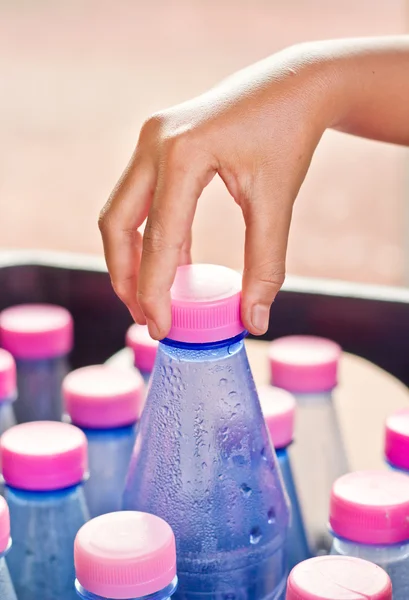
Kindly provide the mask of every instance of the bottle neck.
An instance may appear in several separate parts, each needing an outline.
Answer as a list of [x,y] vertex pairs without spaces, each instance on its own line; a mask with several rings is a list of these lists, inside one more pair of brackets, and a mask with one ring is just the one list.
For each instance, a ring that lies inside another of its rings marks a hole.
[[249,333],[245,330],[240,334],[234,337],[225,340],[221,340],[213,342],[199,343],[190,343],[173,340],[166,338],[161,341],[160,344],[189,351],[189,350],[193,351],[198,350],[204,351],[207,350],[211,351],[215,349],[231,346],[241,342]]
[[[125,600],[168,600],[175,592],[177,588],[178,582],[177,575],[173,580],[167,587],[160,590],[149,595],[128,598]],[[106,596],[102,596],[94,594],[88,591],[82,587],[78,580],[75,580],[75,588],[78,595],[82,600],[111,600]]]

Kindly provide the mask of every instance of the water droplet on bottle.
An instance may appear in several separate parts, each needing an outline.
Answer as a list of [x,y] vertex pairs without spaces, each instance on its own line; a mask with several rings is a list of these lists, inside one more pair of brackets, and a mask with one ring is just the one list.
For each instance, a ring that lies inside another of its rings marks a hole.
[[260,541],[262,537],[262,533],[260,527],[256,526],[254,527],[253,527],[250,533],[250,543],[254,545],[258,544]]
[[263,447],[260,453],[263,460],[267,461],[267,454],[266,449],[267,448]]
[[219,474],[218,478],[221,482],[224,478],[224,475],[223,474]]
[[169,412],[169,407],[166,405],[163,406],[163,411],[166,416]]
[[276,516],[274,508],[270,508],[268,512],[268,523],[270,524],[274,524],[276,520]]
[[206,462],[202,462],[202,469],[206,469],[207,467],[207,463]]
[[228,395],[233,398],[233,397],[237,396],[237,392],[235,391],[230,391]]
[[241,486],[241,490],[244,497],[250,497],[252,493],[252,489],[245,483],[244,482]]
[[224,386],[227,384],[227,379],[223,378],[221,378],[219,382],[219,385]]

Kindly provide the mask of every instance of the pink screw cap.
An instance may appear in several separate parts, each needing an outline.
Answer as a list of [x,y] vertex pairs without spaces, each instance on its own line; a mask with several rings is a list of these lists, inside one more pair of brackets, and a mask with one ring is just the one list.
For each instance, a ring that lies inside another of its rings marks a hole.
[[0,496],[0,554],[4,553],[8,549],[10,542],[10,518],[9,509],[6,500]]
[[387,460],[391,464],[396,468],[405,470],[409,470],[409,409],[403,409],[394,413],[387,419],[385,429],[385,456]]
[[400,473],[384,471],[362,471],[348,474],[341,477],[334,483],[331,495],[330,506],[330,525],[335,535],[357,543],[373,545],[389,545],[409,540],[409,477]]
[[135,324],[128,329],[126,336],[126,345],[133,350],[134,358],[134,363],[137,368],[144,373],[148,373],[152,372],[154,365],[159,341],[151,339],[147,326]]
[[87,442],[84,433],[76,427],[67,423],[40,421],[21,424],[11,428],[2,435],[0,442],[0,455],[2,467],[2,474],[7,485],[20,489],[35,491],[46,491],[62,489],[80,483],[85,475],[87,468]]
[[40,359],[61,356],[71,351],[73,344],[73,324],[71,314],[63,307],[44,304],[32,304],[28,305],[19,305],[4,310],[0,315],[0,327],[1,345],[15,357],[19,359]]
[[223,266],[204,264],[195,264],[179,267],[171,290],[172,312],[172,326],[168,337],[177,341],[191,343],[202,343],[220,341],[234,337],[245,331],[240,316],[241,284],[241,276],[236,272]]
[[380,567],[370,562],[358,558],[335,556],[324,556],[307,560],[294,567],[288,579],[286,600],[392,600],[392,587],[390,579],[386,572]]
[[266,385],[258,387],[258,392],[262,410],[274,447],[278,449],[286,447],[293,441],[296,406],[296,402],[292,394],[282,389]]
[[339,345],[330,340],[318,337],[308,336],[290,336],[276,339],[270,344],[269,355],[271,378],[273,385],[295,393],[312,393],[328,391],[336,387],[338,365],[341,354],[341,349]]
[[14,399],[17,395],[16,372],[16,365],[13,357],[7,350],[0,349],[0,402],[6,400]]
[[81,368],[73,371],[66,376],[63,383],[63,393],[66,409],[73,423],[81,427],[100,429],[113,428],[128,425],[136,422],[140,415],[144,392],[144,386],[143,379],[137,371],[123,370],[105,365],[95,365]]
[[155,593],[170,585],[176,576],[176,555],[175,538],[171,527],[162,519],[151,514],[131,511],[124,511],[102,515],[86,523],[78,532],[74,546],[74,557],[77,581],[87,591],[105,598],[120,599],[136,598]]

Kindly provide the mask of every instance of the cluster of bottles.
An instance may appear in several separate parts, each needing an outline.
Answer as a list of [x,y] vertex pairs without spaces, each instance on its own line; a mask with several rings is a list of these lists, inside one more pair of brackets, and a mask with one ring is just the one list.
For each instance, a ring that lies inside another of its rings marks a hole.
[[67,356],[73,345],[73,324],[69,312],[59,306],[35,305],[13,307],[0,313],[0,455],[4,498],[0,498],[0,600],[107,600],[164,599],[190,600],[392,600],[405,600],[409,599],[409,433],[409,410],[393,415],[386,424],[385,456],[392,470],[349,473],[333,399],[341,350],[335,342],[303,335],[277,339],[269,347],[272,385],[256,389],[244,346],[245,331],[240,319],[241,278],[237,273],[218,265],[180,266],[172,291],[172,327],[168,337],[159,344],[150,339],[145,328],[131,326],[126,343],[133,349],[136,368],[124,369],[99,364],[68,372]]

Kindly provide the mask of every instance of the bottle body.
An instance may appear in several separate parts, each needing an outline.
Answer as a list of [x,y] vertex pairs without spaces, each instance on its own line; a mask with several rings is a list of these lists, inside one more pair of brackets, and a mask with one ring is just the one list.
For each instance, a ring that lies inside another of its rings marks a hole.
[[88,459],[90,477],[84,484],[84,490],[91,518],[104,514],[120,510],[121,508],[126,476],[135,441],[137,425],[135,424],[130,426],[113,429],[83,429],[88,441]]
[[15,425],[16,425],[16,419],[14,411],[14,398],[7,398],[1,400],[0,405],[0,436],[6,431]]
[[6,562],[5,556],[4,554],[0,556],[0,596],[1,600],[17,600],[17,597],[14,588]]
[[124,494],[124,508],[153,513],[165,519],[176,533],[179,586],[176,596],[185,600],[206,599],[275,600],[283,597],[286,578],[285,542],[289,518],[289,507],[276,457],[267,432],[242,339],[238,338],[221,343],[204,345],[160,343],[147,399],[138,433]]
[[381,546],[361,544],[334,537],[331,551],[331,555],[350,556],[364,559],[376,564],[384,569],[388,574],[392,582],[393,592],[393,600],[407,600],[409,597],[409,541],[405,543],[388,546]]
[[62,403],[61,388],[63,380],[68,371],[68,362],[66,356],[53,357],[55,358],[33,360],[23,359],[16,359],[18,391],[18,397],[15,403],[15,412],[18,423],[41,420],[54,421],[62,421]]
[[73,545],[77,531],[89,518],[82,484],[62,490],[49,492],[35,492],[19,490],[6,486],[5,493],[9,506],[11,519],[11,532],[13,544],[7,559],[10,572],[19,600],[31,600],[39,598],[43,600],[74,600],[76,596],[74,585],[75,575],[73,553]]
[[297,402],[297,416],[295,428],[295,438],[297,442],[289,448],[291,463],[298,495],[305,521],[309,545],[313,554],[323,554],[328,553],[331,547],[332,540],[327,528],[328,512],[328,505],[333,482],[348,471],[348,467],[345,449],[331,392],[311,394],[294,394]]
[[290,572],[295,565],[311,557],[311,554],[308,545],[303,519],[295,485],[287,447],[276,450],[278,461],[283,478],[290,501],[291,509],[291,521],[287,538],[287,551],[288,571]]

